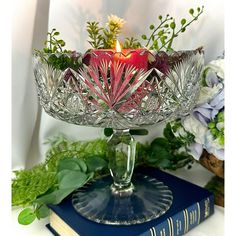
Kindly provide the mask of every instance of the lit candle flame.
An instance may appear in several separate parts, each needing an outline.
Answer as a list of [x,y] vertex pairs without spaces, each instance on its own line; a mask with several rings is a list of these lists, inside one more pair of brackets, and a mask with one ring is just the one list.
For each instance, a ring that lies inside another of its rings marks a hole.
[[123,50],[121,50],[121,46],[118,40],[116,40],[116,52],[120,52],[119,53]]

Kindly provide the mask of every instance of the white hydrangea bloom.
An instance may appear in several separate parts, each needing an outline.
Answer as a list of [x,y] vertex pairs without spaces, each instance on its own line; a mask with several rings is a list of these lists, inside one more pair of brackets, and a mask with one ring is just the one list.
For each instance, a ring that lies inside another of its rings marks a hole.
[[198,104],[202,104],[207,102],[212,99],[215,95],[219,93],[219,92],[223,87],[223,85],[219,83],[219,84],[216,85],[211,88],[212,87],[202,87],[200,91],[199,97],[197,103]]
[[198,143],[192,143],[192,144],[188,146],[188,153],[193,156],[194,159],[198,161],[199,161],[200,158],[202,154],[203,150],[203,145]]
[[219,59],[211,61],[208,65],[208,67],[212,68],[220,78],[224,79],[224,59]]
[[199,143],[200,144],[204,144],[205,139],[205,135],[208,129],[206,128],[208,127],[203,126],[202,123],[195,118],[191,115],[190,115],[185,119],[183,121],[183,123],[182,123],[185,130],[191,133],[195,136],[195,142]]
[[210,130],[208,130],[207,134],[206,132],[205,141],[205,145],[206,147],[210,146],[214,149],[221,149],[225,147],[219,143],[217,138],[214,138],[213,135],[212,135]]
[[217,157],[218,159],[223,160],[224,160],[224,145],[221,145],[216,137],[216,140],[211,133],[210,130],[206,133],[204,146],[208,153],[211,153]]

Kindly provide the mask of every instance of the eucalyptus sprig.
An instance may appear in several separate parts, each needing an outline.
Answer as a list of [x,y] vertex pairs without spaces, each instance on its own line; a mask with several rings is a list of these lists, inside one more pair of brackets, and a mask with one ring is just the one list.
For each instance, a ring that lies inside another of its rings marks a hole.
[[57,204],[77,188],[81,187],[89,181],[93,176],[102,175],[108,172],[107,165],[107,161],[104,155],[106,142],[105,140],[95,140],[90,142],[72,141],[62,137],[52,139],[50,142],[50,147],[46,155],[46,160],[42,163],[28,170],[19,170],[15,172],[15,176],[12,180],[12,206],[20,206],[24,208],[20,213],[18,217],[18,223],[26,225],[32,223],[36,218],[39,219],[46,217],[49,215],[47,204]]
[[[76,189],[82,187],[93,178],[100,177],[109,173],[108,167],[107,146],[107,142],[104,138],[86,142],[78,141],[73,141],[61,136],[47,140],[47,142],[50,146],[46,154],[46,157],[44,162],[29,169],[15,171],[15,176],[12,180],[12,205],[24,208],[20,213],[18,217],[19,223],[26,225],[31,223],[36,219],[40,219],[48,216],[49,212],[47,204],[58,204]],[[194,160],[191,156],[185,153],[179,153],[178,150],[183,144],[183,140],[175,137],[170,126],[169,124],[164,130],[164,137],[158,137],[149,144],[137,143],[136,152],[136,166],[150,166],[173,170],[189,165]],[[132,130],[134,135],[146,134],[146,130]],[[106,133],[112,135],[112,130],[106,130]]]

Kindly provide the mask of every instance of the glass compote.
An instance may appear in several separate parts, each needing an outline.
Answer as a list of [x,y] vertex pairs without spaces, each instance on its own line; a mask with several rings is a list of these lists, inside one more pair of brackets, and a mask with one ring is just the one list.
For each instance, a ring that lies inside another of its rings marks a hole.
[[[138,127],[159,123],[168,119],[186,115],[193,107],[199,94],[199,79],[204,63],[202,50],[185,51],[165,53],[161,52],[153,56],[154,60],[147,71],[125,63],[113,60],[114,53],[103,51],[104,55],[91,52],[85,56],[77,53],[62,53],[48,54],[37,52],[33,57],[35,78],[40,102],[46,112],[51,116],[67,122],[79,125],[109,128],[113,128],[113,134],[108,140],[108,147],[107,154],[109,158],[109,167],[111,175],[93,181],[75,192],[72,197],[72,203],[75,209],[83,216],[93,221],[108,224],[121,224],[126,225],[142,223],[158,217],[166,212],[172,204],[172,191],[162,182],[146,174],[133,173],[135,162],[135,140],[130,134],[129,130]],[[138,52],[131,51],[128,56]],[[64,62],[70,62],[70,66],[68,67]],[[91,59],[95,58],[91,64]]]

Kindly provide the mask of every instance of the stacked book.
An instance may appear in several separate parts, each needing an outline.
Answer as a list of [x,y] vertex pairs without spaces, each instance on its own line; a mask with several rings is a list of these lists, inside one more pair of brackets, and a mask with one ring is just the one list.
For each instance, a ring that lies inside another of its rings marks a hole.
[[47,226],[52,233],[57,236],[105,236],[109,235],[116,236],[178,236],[183,235],[201,223],[214,213],[214,195],[205,189],[160,170],[151,168],[136,169],[140,173],[151,175],[161,181],[169,187],[173,195],[173,202],[169,210],[165,214],[154,220],[145,223],[127,226],[121,225],[111,225],[99,224],[86,219],[77,213],[73,208],[70,196],[65,199],[58,205],[49,205],[50,210],[51,208],[50,222]]

